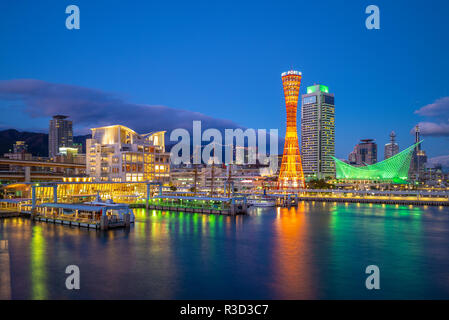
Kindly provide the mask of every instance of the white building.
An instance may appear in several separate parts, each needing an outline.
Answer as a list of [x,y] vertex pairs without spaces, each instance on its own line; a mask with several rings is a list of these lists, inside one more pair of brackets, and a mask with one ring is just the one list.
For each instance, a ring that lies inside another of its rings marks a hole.
[[158,181],[165,183],[169,181],[170,159],[169,153],[165,153],[165,131],[161,131],[142,135],[124,126],[118,125],[96,128],[92,128],[92,139],[86,140],[86,167],[87,173],[95,181],[130,182],[147,181]]

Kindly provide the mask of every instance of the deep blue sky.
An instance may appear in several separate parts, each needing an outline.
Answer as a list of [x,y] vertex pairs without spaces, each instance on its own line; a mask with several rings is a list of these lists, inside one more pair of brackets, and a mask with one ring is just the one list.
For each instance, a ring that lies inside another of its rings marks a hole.
[[[381,155],[391,129],[396,131],[401,150],[414,142],[410,130],[417,122],[425,121],[445,125],[449,123],[448,107],[444,104],[433,118],[415,114],[417,110],[449,95],[449,1],[379,1],[210,1],[63,1],[28,1],[17,0],[0,2],[0,80],[36,79],[51,83],[83,87],[113,94],[130,104],[155,105],[198,112],[216,118],[227,119],[246,127],[261,128],[278,128],[283,136],[285,129],[285,109],[280,74],[292,67],[303,72],[302,94],[308,85],[319,83],[327,85],[336,98],[336,154],[344,159],[360,138],[375,138]],[[28,104],[25,98],[13,99],[0,95],[0,124],[2,128],[13,127],[20,129],[45,130],[48,124],[48,116],[32,118],[20,105]],[[449,155],[449,132],[444,131],[437,136],[429,129],[430,136],[425,138],[424,148],[430,156]],[[379,5],[381,15],[381,30],[365,29],[365,8],[370,4]],[[65,29],[65,6],[77,4],[81,12],[81,30]],[[83,126],[75,124],[75,129],[80,132]]]

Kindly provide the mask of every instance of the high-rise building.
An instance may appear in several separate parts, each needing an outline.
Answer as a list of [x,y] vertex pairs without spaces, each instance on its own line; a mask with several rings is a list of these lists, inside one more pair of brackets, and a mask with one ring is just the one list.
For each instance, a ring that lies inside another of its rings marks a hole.
[[394,131],[393,130],[390,134],[390,143],[385,144],[384,151],[384,159],[387,159],[399,153],[399,147],[397,143],[395,141],[396,135]]
[[72,147],[73,143],[73,137],[72,122],[71,120],[67,120],[68,116],[60,115],[56,115],[50,120],[49,129],[49,157],[54,158],[59,152],[59,148],[64,147]]
[[[410,173],[414,175],[415,179],[419,180],[420,178],[423,174],[424,173],[427,161],[427,157],[426,153],[421,147],[422,143],[421,143],[416,146],[412,156],[411,164],[410,169]],[[420,130],[419,125],[415,125],[415,143],[417,143],[421,141],[420,136]]]
[[28,147],[25,141],[16,141],[16,142],[13,146],[13,153],[17,154],[22,153],[26,153],[28,148]]
[[96,181],[129,182],[151,181],[168,182],[170,169],[170,154],[165,152],[165,131],[155,132],[141,135],[130,129],[124,126],[118,125],[96,128],[92,129],[92,139],[86,140],[86,166],[87,174]]
[[296,189],[305,187],[305,183],[300,154],[297,131],[297,106],[298,102],[300,85],[302,76],[301,72],[292,70],[287,72],[282,73],[282,79],[286,104],[286,108],[287,120],[285,142],[281,167],[278,179],[278,186],[282,189]]
[[350,164],[354,165],[359,166],[371,165],[377,163],[377,145],[373,139],[362,139],[360,143],[355,146],[353,151],[349,155],[348,159]]
[[335,177],[335,163],[332,157],[335,157],[335,114],[334,95],[329,93],[328,87],[323,85],[314,85],[307,88],[307,93],[302,96],[301,121],[301,155],[304,174],[307,177],[320,179],[330,177]]

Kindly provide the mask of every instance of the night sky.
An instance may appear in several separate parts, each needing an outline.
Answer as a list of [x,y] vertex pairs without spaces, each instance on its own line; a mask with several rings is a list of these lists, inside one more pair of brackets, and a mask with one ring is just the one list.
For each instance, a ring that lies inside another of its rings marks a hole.
[[[446,156],[438,161],[449,163],[449,1],[379,1],[210,1],[30,1],[0,1],[0,129],[12,128],[31,131],[47,131],[49,116],[58,113],[70,115],[74,122],[75,135],[87,133],[89,127],[110,124],[124,124],[140,132],[191,126],[191,120],[203,120],[209,127],[228,128],[238,126],[254,128],[278,128],[281,135],[285,133],[285,109],[280,74],[292,68],[303,72],[302,94],[307,86],[319,83],[328,86],[336,101],[336,156],[344,159],[360,138],[373,138],[377,140],[381,160],[390,130],[396,131],[401,151],[414,142],[410,130],[420,122],[425,141],[423,147],[430,157]],[[380,7],[381,30],[366,30],[365,25],[365,9],[370,3]],[[79,5],[81,15],[81,30],[67,30],[65,7],[71,4]]]

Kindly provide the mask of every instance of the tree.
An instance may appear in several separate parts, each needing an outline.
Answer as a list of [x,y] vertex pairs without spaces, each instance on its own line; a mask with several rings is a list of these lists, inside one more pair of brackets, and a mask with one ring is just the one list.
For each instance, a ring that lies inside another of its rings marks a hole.
[[315,180],[311,180],[307,183],[307,187],[310,189],[332,189],[335,187],[331,184],[327,183],[325,179],[313,179]]

